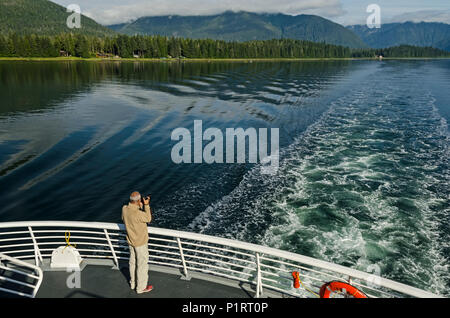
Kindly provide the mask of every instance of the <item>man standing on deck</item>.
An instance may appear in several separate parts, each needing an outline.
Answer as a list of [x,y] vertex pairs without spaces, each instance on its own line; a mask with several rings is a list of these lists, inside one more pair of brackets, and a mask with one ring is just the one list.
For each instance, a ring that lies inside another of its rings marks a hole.
[[153,289],[153,286],[147,286],[148,282],[148,260],[149,256],[148,247],[148,232],[147,223],[150,223],[152,219],[150,206],[150,196],[142,199],[139,192],[133,192],[130,197],[130,201],[128,205],[123,206],[122,211],[122,219],[125,225],[127,233],[127,240],[130,250],[130,259],[129,263],[130,275],[130,285],[133,290],[135,289],[138,294],[149,292]]

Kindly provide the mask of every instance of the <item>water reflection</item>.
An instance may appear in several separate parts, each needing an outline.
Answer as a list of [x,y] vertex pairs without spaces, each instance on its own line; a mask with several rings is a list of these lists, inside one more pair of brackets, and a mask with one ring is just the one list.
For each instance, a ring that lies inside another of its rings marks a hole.
[[233,189],[251,165],[221,166],[177,166],[170,161],[171,131],[177,127],[192,128],[194,119],[202,119],[205,125],[224,129],[228,127],[280,127],[284,132],[281,137],[282,144],[286,144],[317,117],[328,106],[316,100],[324,90],[333,85],[346,73],[350,65],[344,62],[271,63],[213,62],[209,63],[57,62],[0,62],[1,99],[0,116],[0,199],[5,203],[0,214],[2,220],[41,219],[61,219],[119,221],[118,211],[128,192],[135,188],[154,193],[156,215],[159,209],[166,216],[160,221],[164,226],[183,227],[212,202]]

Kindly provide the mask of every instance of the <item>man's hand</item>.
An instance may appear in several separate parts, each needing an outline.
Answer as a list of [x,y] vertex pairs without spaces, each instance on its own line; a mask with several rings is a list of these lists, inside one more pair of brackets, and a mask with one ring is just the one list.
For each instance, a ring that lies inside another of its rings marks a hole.
[[143,201],[144,205],[149,205],[150,203],[151,198],[152,197],[148,196],[144,198],[143,197]]

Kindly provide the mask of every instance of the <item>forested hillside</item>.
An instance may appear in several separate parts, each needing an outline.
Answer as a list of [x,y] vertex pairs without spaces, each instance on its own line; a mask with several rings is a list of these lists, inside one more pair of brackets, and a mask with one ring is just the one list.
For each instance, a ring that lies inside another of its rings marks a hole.
[[57,57],[61,55],[87,58],[93,57],[150,58],[206,58],[210,59],[221,58],[338,58],[365,57],[375,57],[380,54],[386,57],[442,57],[450,54],[437,49],[408,46],[403,46],[379,50],[375,49],[353,49],[345,47],[307,41],[286,39],[261,41],[235,42],[206,39],[192,39],[175,37],[155,36],[132,36],[122,35],[111,37],[102,37],[78,35],[68,33],[55,36],[42,36],[30,35],[20,36],[16,34],[5,36],[0,36],[0,56],[7,57]]
[[18,34],[56,35],[61,33],[70,32],[80,34],[102,36],[109,35],[113,35],[115,32],[97,23],[93,20],[84,16],[81,17],[81,29],[72,29],[68,28],[66,23],[67,19],[71,13],[67,12],[66,8],[47,0],[0,0],[0,34],[7,34],[11,32]]

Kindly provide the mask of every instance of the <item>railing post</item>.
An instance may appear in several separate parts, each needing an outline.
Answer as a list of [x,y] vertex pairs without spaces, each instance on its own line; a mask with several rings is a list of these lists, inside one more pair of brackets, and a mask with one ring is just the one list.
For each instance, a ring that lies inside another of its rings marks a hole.
[[186,264],[182,247],[181,241],[179,237],[176,238],[179,250],[182,263],[183,267],[184,276],[182,279],[186,280],[190,280],[190,277],[189,277]]
[[[348,281],[349,285],[352,285],[352,278],[353,277],[349,276]],[[345,298],[349,298],[348,294],[346,292],[345,294]],[[345,289],[344,290],[345,292]]]
[[115,264],[117,269],[119,269],[119,265],[117,257],[111,241],[108,233],[107,229],[104,229],[104,232],[109,246],[111,250],[114,261]]
[[35,257],[35,265],[38,266],[39,266],[39,259],[42,263],[43,261],[43,259],[41,254],[36,240],[31,226],[29,226],[28,229],[33,242]]
[[256,298],[258,298],[262,296],[263,295],[262,280],[260,262],[260,254],[258,253],[256,253],[256,257],[257,275],[257,279],[256,294]]
[[[3,288],[7,286],[3,286],[0,288],[3,292],[10,293],[15,295],[33,298],[35,297],[41,285],[43,277],[43,273],[41,268],[4,254],[0,253],[0,260],[5,259],[9,263],[32,269],[35,272],[32,274],[17,268],[10,269],[11,272],[16,273],[25,277],[21,280],[9,277],[0,277],[2,281],[4,281],[21,286],[26,286],[33,289],[33,293],[26,293],[19,290],[15,290],[12,284],[11,287]],[[27,280],[27,277],[30,277],[37,281],[34,284]]]

